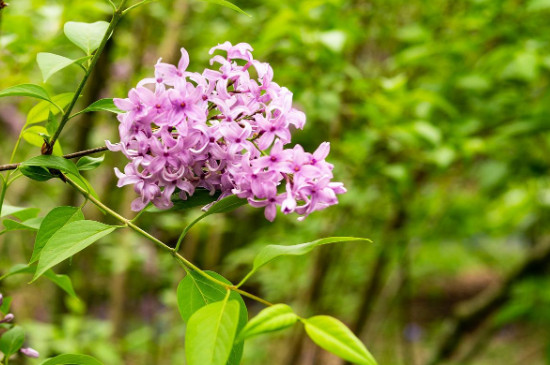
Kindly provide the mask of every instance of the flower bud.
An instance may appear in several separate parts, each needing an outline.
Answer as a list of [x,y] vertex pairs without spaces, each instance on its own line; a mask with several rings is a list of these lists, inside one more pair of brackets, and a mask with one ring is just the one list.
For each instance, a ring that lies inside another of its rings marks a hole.
[[25,348],[21,348],[20,351],[23,354],[29,357],[33,358],[37,358],[39,357],[39,353],[35,350],[29,347]]

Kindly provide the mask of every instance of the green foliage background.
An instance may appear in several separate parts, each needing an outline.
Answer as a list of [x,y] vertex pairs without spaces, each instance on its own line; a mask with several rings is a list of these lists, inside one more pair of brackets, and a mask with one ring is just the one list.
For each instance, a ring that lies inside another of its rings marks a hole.
[[[251,14],[250,18],[214,4],[192,0],[160,1],[141,6],[124,18],[83,97],[81,107],[101,97],[121,97],[142,78],[150,76],[158,58],[177,63],[180,46],[189,50],[193,72],[207,67],[209,48],[225,41],[251,43],[255,58],[272,63],[276,81],[294,92],[296,105],[307,114],[306,129],[295,133],[294,140],[312,151],[323,141],[330,141],[336,179],[344,182],[349,192],[341,198],[340,205],[312,215],[304,223],[280,214],[271,225],[260,211],[246,206],[229,215],[211,217],[195,226],[184,243],[183,253],[203,268],[215,270],[234,280],[243,277],[256,251],[269,243],[292,244],[334,235],[370,237],[375,244],[351,243],[325,247],[306,258],[287,258],[262,269],[246,286],[273,302],[290,302],[300,314],[329,313],[362,328],[361,337],[381,364],[424,363],[436,345],[454,306],[495,284],[524,258],[529,249],[549,239],[550,92],[550,1],[438,0],[385,0],[239,1],[235,3]],[[75,257],[58,271],[71,275],[80,301],[68,296],[42,279],[27,287],[27,278],[14,277],[0,282],[2,292],[13,296],[16,318],[30,333],[30,344],[46,356],[67,351],[93,354],[107,364],[183,364],[183,325],[176,308],[176,287],[183,274],[175,262],[130,232],[119,232]],[[108,2],[16,0],[1,12],[0,89],[17,84],[42,80],[35,59],[38,52],[52,52],[76,58],[83,56],[61,34],[65,21],[108,20]],[[550,283],[544,273],[515,286],[509,299],[491,320],[500,326],[488,335],[484,348],[468,364],[550,364]],[[246,345],[244,364],[338,364],[337,360],[312,346],[299,331],[254,339]],[[117,141],[117,122],[114,116],[96,113],[72,120],[60,139],[64,153],[102,145],[105,139]],[[21,179],[11,189],[6,201],[17,206],[39,204],[44,214],[58,204],[80,205],[81,199],[60,182],[39,183]],[[86,174],[106,203],[130,216],[131,189],[117,189],[112,167],[126,164],[122,155],[106,153],[106,164]],[[17,133],[34,101],[26,99],[0,100],[0,163],[6,163]],[[175,242],[182,228],[201,213],[197,210],[190,213],[148,214],[141,218],[142,226],[166,241]],[[17,263],[28,262],[34,238],[28,231],[0,237],[0,273]],[[54,76],[46,86],[52,95],[74,90],[82,71],[73,66]],[[373,298],[362,298],[377,263],[388,262],[379,274],[382,289]],[[39,153],[39,148],[26,143],[17,157],[18,162]],[[373,310],[368,322],[357,323],[360,311],[367,306]],[[91,219],[105,219],[89,206],[85,214]]]

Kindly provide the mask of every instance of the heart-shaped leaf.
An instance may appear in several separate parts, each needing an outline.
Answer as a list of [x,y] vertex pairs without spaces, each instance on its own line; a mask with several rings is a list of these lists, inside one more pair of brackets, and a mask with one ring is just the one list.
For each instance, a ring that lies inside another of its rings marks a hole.
[[92,54],[99,46],[109,26],[109,23],[102,21],[92,23],[74,22],[67,22],[64,26],[64,32],[69,40],[80,48],[88,55]]

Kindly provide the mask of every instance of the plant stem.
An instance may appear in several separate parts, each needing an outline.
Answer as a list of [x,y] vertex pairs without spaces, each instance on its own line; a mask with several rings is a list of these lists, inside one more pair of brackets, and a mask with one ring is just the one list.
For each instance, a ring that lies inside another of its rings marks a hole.
[[121,0],[121,2],[114,12],[110,24],[98,48],[95,52],[90,62],[90,64],[73,97],[69,105],[63,115],[60,123],[52,138],[48,142],[48,151],[50,154],[61,132],[70,118],[70,114],[82,92],[87,82],[89,77],[94,69],[97,62],[106,44],[123,14],[123,8],[128,0]]
[[273,304],[255,295],[242,290],[231,284],[227,284],[211,276],[207,273],[178,253],[167,244],[150,234],[135,224],[130,220],[115,212],[93,196],[85,189],[80,186],[69,177],[65,176],[67,182],[95,205],[113,217],[121,222],[127,227],[151,241],[161,248],[169,252],[174,258],[185,266],[185,267],[194,271],[208,280],[228,290],[232,290],[242,295],[268,306],[272,306]]

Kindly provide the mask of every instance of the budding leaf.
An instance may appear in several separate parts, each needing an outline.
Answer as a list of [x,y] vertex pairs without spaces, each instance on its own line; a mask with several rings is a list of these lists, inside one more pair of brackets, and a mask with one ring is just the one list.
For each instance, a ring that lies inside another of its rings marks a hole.
[[45,100],[51,102],[50,98],[46,90],[39,85],[31,84],[23,84],[11,87],[0,91],[0,97],[13,96],[26,96],[40,99]]
[[305,329],[309,337],[320,347],[340,357],[345,360],[361,365],[377,365],[376,361],[360,340],[354,335],[352,331],[341,322],[335,318],[328,316],[317,316],[304,320]]
[[84,51],[87,55],[91,55],[99,46],[109,26],[109,23],[102,21],[92,23],[74,22],[67,22],[64,26],[64,32],[68,39]]
[[57,207],[50,211],[44,218],[36,237],[34,248],[29,264],[36,262],[39,258],[42,250],[48,241],[53,235],[53,234],[66,225],[72,222],[85,219],[80,208],[69,206],[60,206],[62,207]]
[[296,323],[299,317],[293,312],[292,308],[285,304],[276,304],[261,311],[256,317],[252,318],[239,335],[238,341],[242,341],[248,338],[261,334],[277,331],[290,327]]
[[85,171],[94,169],[98,167],[104,160],[104,155],[102,155],[98,157],[85,156],[81,158],[77,161],[76,165],[79,171]]
[[36,272],[32,280],[34,281],[50,268],[81,251],[89,246],[98,240],[114,231],[117,227],[103,224],[99,222],[87,220],[80,220],[69,223],[54,233],[46,243],[41,252]]
[[41,365],[63,365],[67,364],[78,365],[104,365],[103,363],[96,359],[92,357],[87,355],[75,354],[63,354],[52,358],[51,358],[41,363]]
[[239,302],[227,299],[209,304],[195,312],[189,320],[187,327],[185,346],[186,357],[188,365],[225,365],[228,361],[237,331],[239,316]]
[[281,245],[269,245],[260,250],[260,251],[256,256],[253,263],[253,267],[242,282],[245,281],[261,267],[275,259],[282,256],[297,256],[306,254],[310,252],[315,248],[319,246],[332,243],[343,242],[361,241],[364,242],[372,242],[371,240],[363,238],[349,237],[329,237],[310,242],[294,245],[287,246]]
[[0,351],[4,354],[4,358],[8,358],[12,355],[16,353],[22,346],[24,342],[25,338],[25,334],[23,329],[19,326],[16,326],[3,333],[0,339]]
[[[179,311],[183,320],[188,323],[191,316],[200,309],[209,304],[224,300],[226,293],[225,288],[212,282],[196,272],[190,271],[180,282],[177,289],[177,299]],[[232,290],[229,296],[229,300],[233,300],[239,302],[239,318],[237,331],[243,330],[248,320],[248,314],[246,306],[240,294]],[[244,344],[241,342],[234,345],[228,361],[227,365],[239,365],[243,352]],[[218,280],[230,285],[232,285],[232,283],[216,272],[210,271],[204,271],[208,274]]]
[[37,53],[37,62],[40,69],[42,73],[44,83],[55,73],[76,62],[77,60],[70,59],[62,56],[50,53]]

